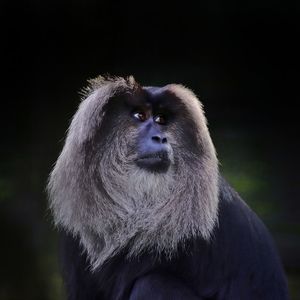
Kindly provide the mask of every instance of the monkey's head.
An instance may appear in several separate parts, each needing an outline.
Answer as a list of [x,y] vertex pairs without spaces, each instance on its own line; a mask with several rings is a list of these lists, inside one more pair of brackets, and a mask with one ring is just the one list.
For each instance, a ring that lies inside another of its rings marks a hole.
[[137,255],[146,250],[173,255],[180,243],[196,237],[208,240],[217,221],[218,193],[218,164],[215,151],[209,135],[201,103],[190,90],[180,85],[171,84],[161,88],[155,87],[142,87],[132,78],[110,78],[98,77],[90,82],[82,102],[71,123],[63,150],[51,174],[48,187],[51,207],[56,224],[80,238],[81,242],[88,254],[93,268],[100,266],[108,259],[122,250],[127,250],[128,256]]

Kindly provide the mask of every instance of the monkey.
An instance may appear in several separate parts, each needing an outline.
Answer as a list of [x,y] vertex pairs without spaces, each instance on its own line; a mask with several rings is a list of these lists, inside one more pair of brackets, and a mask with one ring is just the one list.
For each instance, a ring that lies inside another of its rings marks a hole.
[[47,187],[49,195],[49,205],[56,226],[60,229],[61,241],[62,273],[69,299],[135,300],[140,299],[196,299],[244,299],[279,299],[289,299],[286,279],[280,259],[270,234],[262,222],[221,175],[216,152],[210,136],[202,103],[191,90],[180,84],[169,84],[163,87],[141,86],[132,76],[126,77],[100,76],[90,80],[78,109],[71,122],[62,151],[50,175]]

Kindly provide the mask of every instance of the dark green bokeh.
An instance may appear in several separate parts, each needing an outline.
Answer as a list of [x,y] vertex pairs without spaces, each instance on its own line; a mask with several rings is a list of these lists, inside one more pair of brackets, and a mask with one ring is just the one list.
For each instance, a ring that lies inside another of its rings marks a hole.
[[48,175],[63,145],[63,140],[71,118],[79,103],[78,91],[86,84],[86,79],[108,72],[117,75],[134,75],[138,81],[145,85],[162,85],[172,82],[183,83],[194,90],[204,104],[211,134],[217,149],[222,173],[248,204],[263,220],[272,233],[288,276],[292,299],[300,299],[300,194],[298,110],[295,106],[299,99],[299,5],[287,0],[284,4],[277,1],[226,2],[218,1],[200,2],[190,5],[178,1],[164,7],[161,3],[147,2],[147,6],[141,7],[141,2],[112,1],[12,1],[5,0],[0,2],[0,18],[4,22],[1,49],[5,51],[1,72],[5,79],[1,94],[0,201],[0,232],[2,236],[0,251],[0,300],[35,299],[55,300],[64,299],[63,287],[59,269],[57,235],[47,205],[47,199],[45,189]]

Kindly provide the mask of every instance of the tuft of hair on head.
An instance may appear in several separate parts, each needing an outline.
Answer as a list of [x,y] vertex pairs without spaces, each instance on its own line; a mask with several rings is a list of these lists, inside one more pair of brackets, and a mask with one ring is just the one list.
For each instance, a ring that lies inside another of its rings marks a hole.
[[140,87],[138,83],[136,82],[134,77],[132,75],[126,76],[128,77],[113,76],[109,74],[104,74],[106,75],[100,75],[94,78],[90,79],[87,80],[88,84],[88,85],[79,91],[82,100],[86,99],[86,98],[96,90],[100,88],[105,85],[112,84],[120,85],[122,86],[126,86],[131,89],[136,89]]

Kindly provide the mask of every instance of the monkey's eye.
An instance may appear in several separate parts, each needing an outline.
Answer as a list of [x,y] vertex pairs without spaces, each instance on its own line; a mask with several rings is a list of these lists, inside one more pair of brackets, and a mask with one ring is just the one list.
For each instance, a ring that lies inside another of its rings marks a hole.
[[155,122],[159,124],[164,125],[166,124],[166,119],[165,115],[161,114],[157,114],[159,115],[154,116],[154,118],[153,118]]
[[138,120],[142,122],[146,121],[147,117],[146,113],[142,111],[137,111],[139,112],[133,112],[133,117]]

